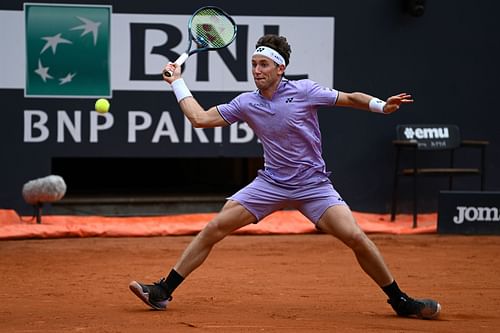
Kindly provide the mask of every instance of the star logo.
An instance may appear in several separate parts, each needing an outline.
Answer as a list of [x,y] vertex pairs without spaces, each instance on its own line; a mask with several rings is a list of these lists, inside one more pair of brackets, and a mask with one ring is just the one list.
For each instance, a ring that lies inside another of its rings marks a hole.
[[110,30],[111,6],[85,6],[33,4],[25,4],[26,58],[26,96],[49,97],[111,97],[110,52]]
[[83,17],[76,17],[85,24],[74,27],[70,30],[83,30],[83,31],[80,36],[84,36],[89,33],[92,33],[93,37],[94,45],[96,45],[98,36],[98,29],[101,24],[101,22],[95,22]]
[[49,68],[47,67],[43,67],[40,58],[38,62],[38,67],[35,71],[36,75],[37,73],[43,81],[44,82],[46,82],[47,79],[52,79],[53,77],[49,74],[48,73]]
[[77,73],[69,73],[64,77],[59,79],[60,83],[58,84],[61,85],[66,84],[71,82],[73,78],[76,74]]
[[62,38],[61,37],[61,33],[59,33],[55,35],[50,37],[44,37],[40,38],[43,39],[47,41],[46,43],[40,52],[40,54],[43,54],[50,46],[54,55],[56,52],[57,45],[61,43],[70,44],[72,44],[72,42],[66,39]]

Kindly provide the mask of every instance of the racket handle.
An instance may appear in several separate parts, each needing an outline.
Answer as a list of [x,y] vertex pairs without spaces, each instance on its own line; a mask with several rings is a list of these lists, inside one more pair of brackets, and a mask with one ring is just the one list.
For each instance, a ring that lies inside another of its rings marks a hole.
[[[181,66],[187,59],[189,55],[187,54],[189,53],[182,53],[175,62],[176,65]],[[165,70],[163,71],[163,75],[167,77],[171,77],[173,73],[171,71]]]

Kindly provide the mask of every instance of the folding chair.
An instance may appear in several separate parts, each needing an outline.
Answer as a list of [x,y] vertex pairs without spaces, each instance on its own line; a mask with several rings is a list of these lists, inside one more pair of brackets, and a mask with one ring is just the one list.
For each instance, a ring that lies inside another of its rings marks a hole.
[[[489,143],[488,141],[476,140],[461,140],[458,126],[446,124],[406,124],[408,125],[397,125],[397,139],[392,142],[395,148],[395,162],[391,211],[391,221],[395,220],[398,202],[398,190],[400,177],[412,177],[413,215],[413,228],[417,227],[418,202],[417,179],[423,176],[444,176],[449,178],[448,186],[448,190],[453,190],[453,178],[456,176],[478,176],[480,180],[480,190],[483,191],[485,187],[485,148]],[[461,167],[456,165],[455,156],[455,151],[464,148],[474,148],[480,150],[480,156],[477,167]],[[440,166],[430,165],[429,159],[423,160],[420,155],[425,151],[434,154],[449,154],[448,164]],[[405,163],[410,165],[403,166],[402,156],[410,154],[411,163]]]

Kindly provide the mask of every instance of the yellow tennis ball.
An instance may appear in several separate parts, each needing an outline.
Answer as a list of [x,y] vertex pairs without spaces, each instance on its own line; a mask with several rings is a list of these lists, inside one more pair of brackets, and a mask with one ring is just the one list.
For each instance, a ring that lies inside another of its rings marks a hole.
[[107,99],[101,98],[102,99],[98,99],[95,104],[95,110],[100,113],[105,113],[109,111],[110,105],[109,101]]

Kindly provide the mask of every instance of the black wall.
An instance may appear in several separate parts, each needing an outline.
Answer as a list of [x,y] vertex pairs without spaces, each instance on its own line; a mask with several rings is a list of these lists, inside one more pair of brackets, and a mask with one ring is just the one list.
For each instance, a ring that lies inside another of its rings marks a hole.
[[[233,15],[284,16],[334,16],[335,22],[334,87],[343,91],[362,91],[384,98],[400,92],[410,92],[414,97],[416,102],[389,116],[385,116],[347,109],[335,108],[322,110],[320,114],[324,145],[324,155],[335,185],[355,211],[388,212],[391,192],[394,152],[391,143],[395,136],[395,125],[402,123],[451,123],[460,127],[464,139],[488,139],[486,184],[488,190],[500,190],[500,143],[498,93],[500,70],[500,44],[498,39],[500,2],[489,0],[477,2],[463,1],[426,1],[424,16],[414,17],[403,11],[403,1],[397,0],[350,1],[332,1],[326,4],[322,1],[297,2],[291,1],[275,1],[255,6],[255,2],[215,1],[211,3],[222,7]],[[32,211],[22,200],[21,189],[25,181],[50,174],[52,157],[111,157],[115,156],[138,157],[162,156],[162,151],[155,147],[150,154],[146,145],[134,146],[117,143],[112,137],[102,145],[51,144],[31,145],[22,143],[22,111],[38,103],[37,99],[24,99],[22,90],[1,89],[0,94],[0,145],[1,149],[0,178],[0,208],[13,208],[24,213]],[[66,1],[62,3],[75,3],[112,4],[114,13],[189,14],[205,3],[189,0],[174,4],[162,1]],[[113,96],[113,109],[144,109],[162,111],[166,105],[175,110],[175,100],[170,93],[153,92],[142,94],[114,91]],[[425,183],[424,209],[436,209],[437,189],[447,182],[434,181]],[[232,98],[231,94],[195,93],[201,104],[207,107]],[[67,102],[76,109],[91,108],[94,100],[76,99]],[[183,146],[174,151],[165,149],[165,156],[193,156]],[[11,1],[0,4],[0,9],[22,10],[22,1]],[[123,172],[123,170],[81,170],[82,176],[91,180],[94,173]],[[477,188],[475,180],[466,180],[459,184],[466,188]],[[209,153],[217,157],[232,147],[221,147],[219,153]],[[458,158],[468,163],[473,157],[465,154]],[[57,109],[57,101],[44,101],[50,105]],[[302,52],[292,46],[292,63],[294,53]],[[407,201],[410,197],[403,192],[403,199]],[[200,157],[207,154],[200,150]]]

